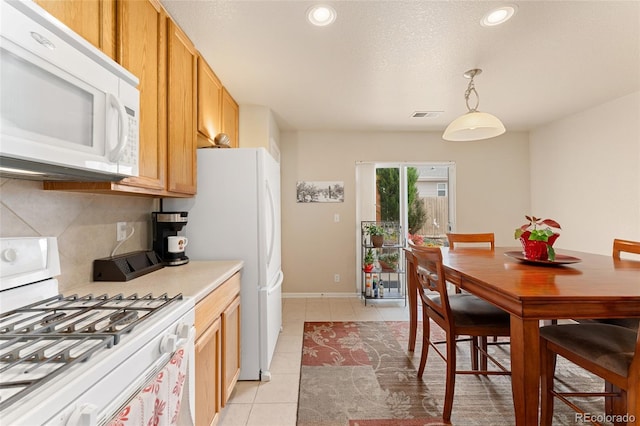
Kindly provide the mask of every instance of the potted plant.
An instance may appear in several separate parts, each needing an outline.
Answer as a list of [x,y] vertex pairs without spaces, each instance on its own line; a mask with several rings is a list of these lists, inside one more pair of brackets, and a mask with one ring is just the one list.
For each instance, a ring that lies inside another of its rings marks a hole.
[[391,227],[387,229],[384,231],[383,245],[395,245],[399,243],[399,237],[398,233],[395,228]]
[[397,251],[390,253],[383,253],[378,256],[378,260],[381,267],[383,271],[396,271],[398,266],[399,254]]
[[372,223],[367,226],[367,233],[369,234],[371,243],[375,247],[382,247],[384,241],[385,231],[383,227]]
[[549,219],[541,219],[534,216],[525,216],[528,222],[516,229],[514,235],[515,239],[519,239],[523,247],[523,251],[526,258],[532,260],[546,260],[555,261],[555,252],[553,248],[553,244],[560,234],[557,232],[562,228],[555,220]]
[[444,246],[443,241],[439,238],[429,238],[422,235],[416,234],[412,234],[408,233],[408,238],[414,245],[419,246],[427,246],[431,247],[440,246]]
[[367,251],[363,260],[364,267],[363,268],[365,272],[370,272],[373,270],[375,259],[375,255],[372,249],[370,247]]

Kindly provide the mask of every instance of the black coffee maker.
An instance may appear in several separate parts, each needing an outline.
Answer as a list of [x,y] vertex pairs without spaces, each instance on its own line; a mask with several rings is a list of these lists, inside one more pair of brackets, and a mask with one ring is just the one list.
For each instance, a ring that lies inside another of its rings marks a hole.
[[178,232],[182,230],[187,223],[187,218],[188,212],[152,212],[153,238],[153,249],[160,258],[165,266],[176,266],[185,264],[189,262],[189,258],[185,254],[185,248],[188,242],[187,238],[183,236],[178,236]]

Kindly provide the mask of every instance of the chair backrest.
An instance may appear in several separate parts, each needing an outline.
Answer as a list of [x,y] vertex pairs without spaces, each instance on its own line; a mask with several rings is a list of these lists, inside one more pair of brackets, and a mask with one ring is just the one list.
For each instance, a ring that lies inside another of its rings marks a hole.
[[640,254],[640,242],[637,242],[628,240],[614,239],[613,244],[613,258],[617,260],[621,260],[621,252],[631,253],[636,254]]
[[453,233],[446,233],[448,240],[450,249],[455,249],[456,243],[476,243],[474,246],[477,246],[477,243],[486,243],[490,244],[490,249],[495,250],[495,240],[494,233],[473,233],[469,234]]
[[[440,247],[417,246],[410,243],[411,251],[415,265],[415,277],[417,281],[420,296],[423,302],[446,323],[450,323],[451,314],[442,258],[442,253]],[[429,292],[435,292],[440,297],[434,298],[429,296]]]

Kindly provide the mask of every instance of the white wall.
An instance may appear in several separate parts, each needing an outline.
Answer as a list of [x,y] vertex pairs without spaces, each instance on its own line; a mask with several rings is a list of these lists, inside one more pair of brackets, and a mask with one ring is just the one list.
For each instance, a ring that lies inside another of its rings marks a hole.
[[268,107],[257,105],[247,105],[241,104],[239,107],[239,147],[244,148],[251,148],[262,147],[266,148],[277,161],[280,161],[280,152],[279,147],[280,135],[280,131],[272,112]]
[[640,241],[640,91],[548,124],[530,133],[531,201],[531,214],[553,218],[562,225],[563,230],[555,245],[560,248],[571,249],[610,255],[613,238],[619,238]]
[[[283,288],[284,293],[354,293],[356,274],[359,270],[355,257],[358,228],[356,221],[355,185],[355,165],[357,161],[374,162],[443,162],[452,161],[456,163],[457,201],[457,231],[462,232],[495,232],[497,244],[517,246],[512,233],[529,209],[529,157],[528,137],[527,133],[510,133],[490,140],[470,142],[447,142],[442,140],[440,132],[366,132],[310,131],[306,132],[282,132],[281,137],[282,216],[283,230],[283,270],[285,277]],[[345,181],[345,201],[341,203],[296,203],[296,182],[301,180],[318,181]],[[341,283],[334,283],[334,274],[341,274]],[[342,218],[339,223],[333,222],[336,212]]]

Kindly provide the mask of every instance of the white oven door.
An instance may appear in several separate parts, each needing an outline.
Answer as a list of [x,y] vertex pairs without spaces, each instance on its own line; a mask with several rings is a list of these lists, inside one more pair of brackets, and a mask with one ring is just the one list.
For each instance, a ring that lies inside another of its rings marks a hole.
[[136,384],[132,385],[129,390],[125,391],[124,395],[133,395],[124,407],[120,407],[116,415],[109,420],[108,426],[144,426],[148,425],[169,426],[178,425],[182,426],[193,425],[195,412],[193,408],[194,394],[194,347],[195,329],[193,326],[188,337],[180,348],[174,353],[169,362],[158,371],[153,371],[150,378],[141,387]]

